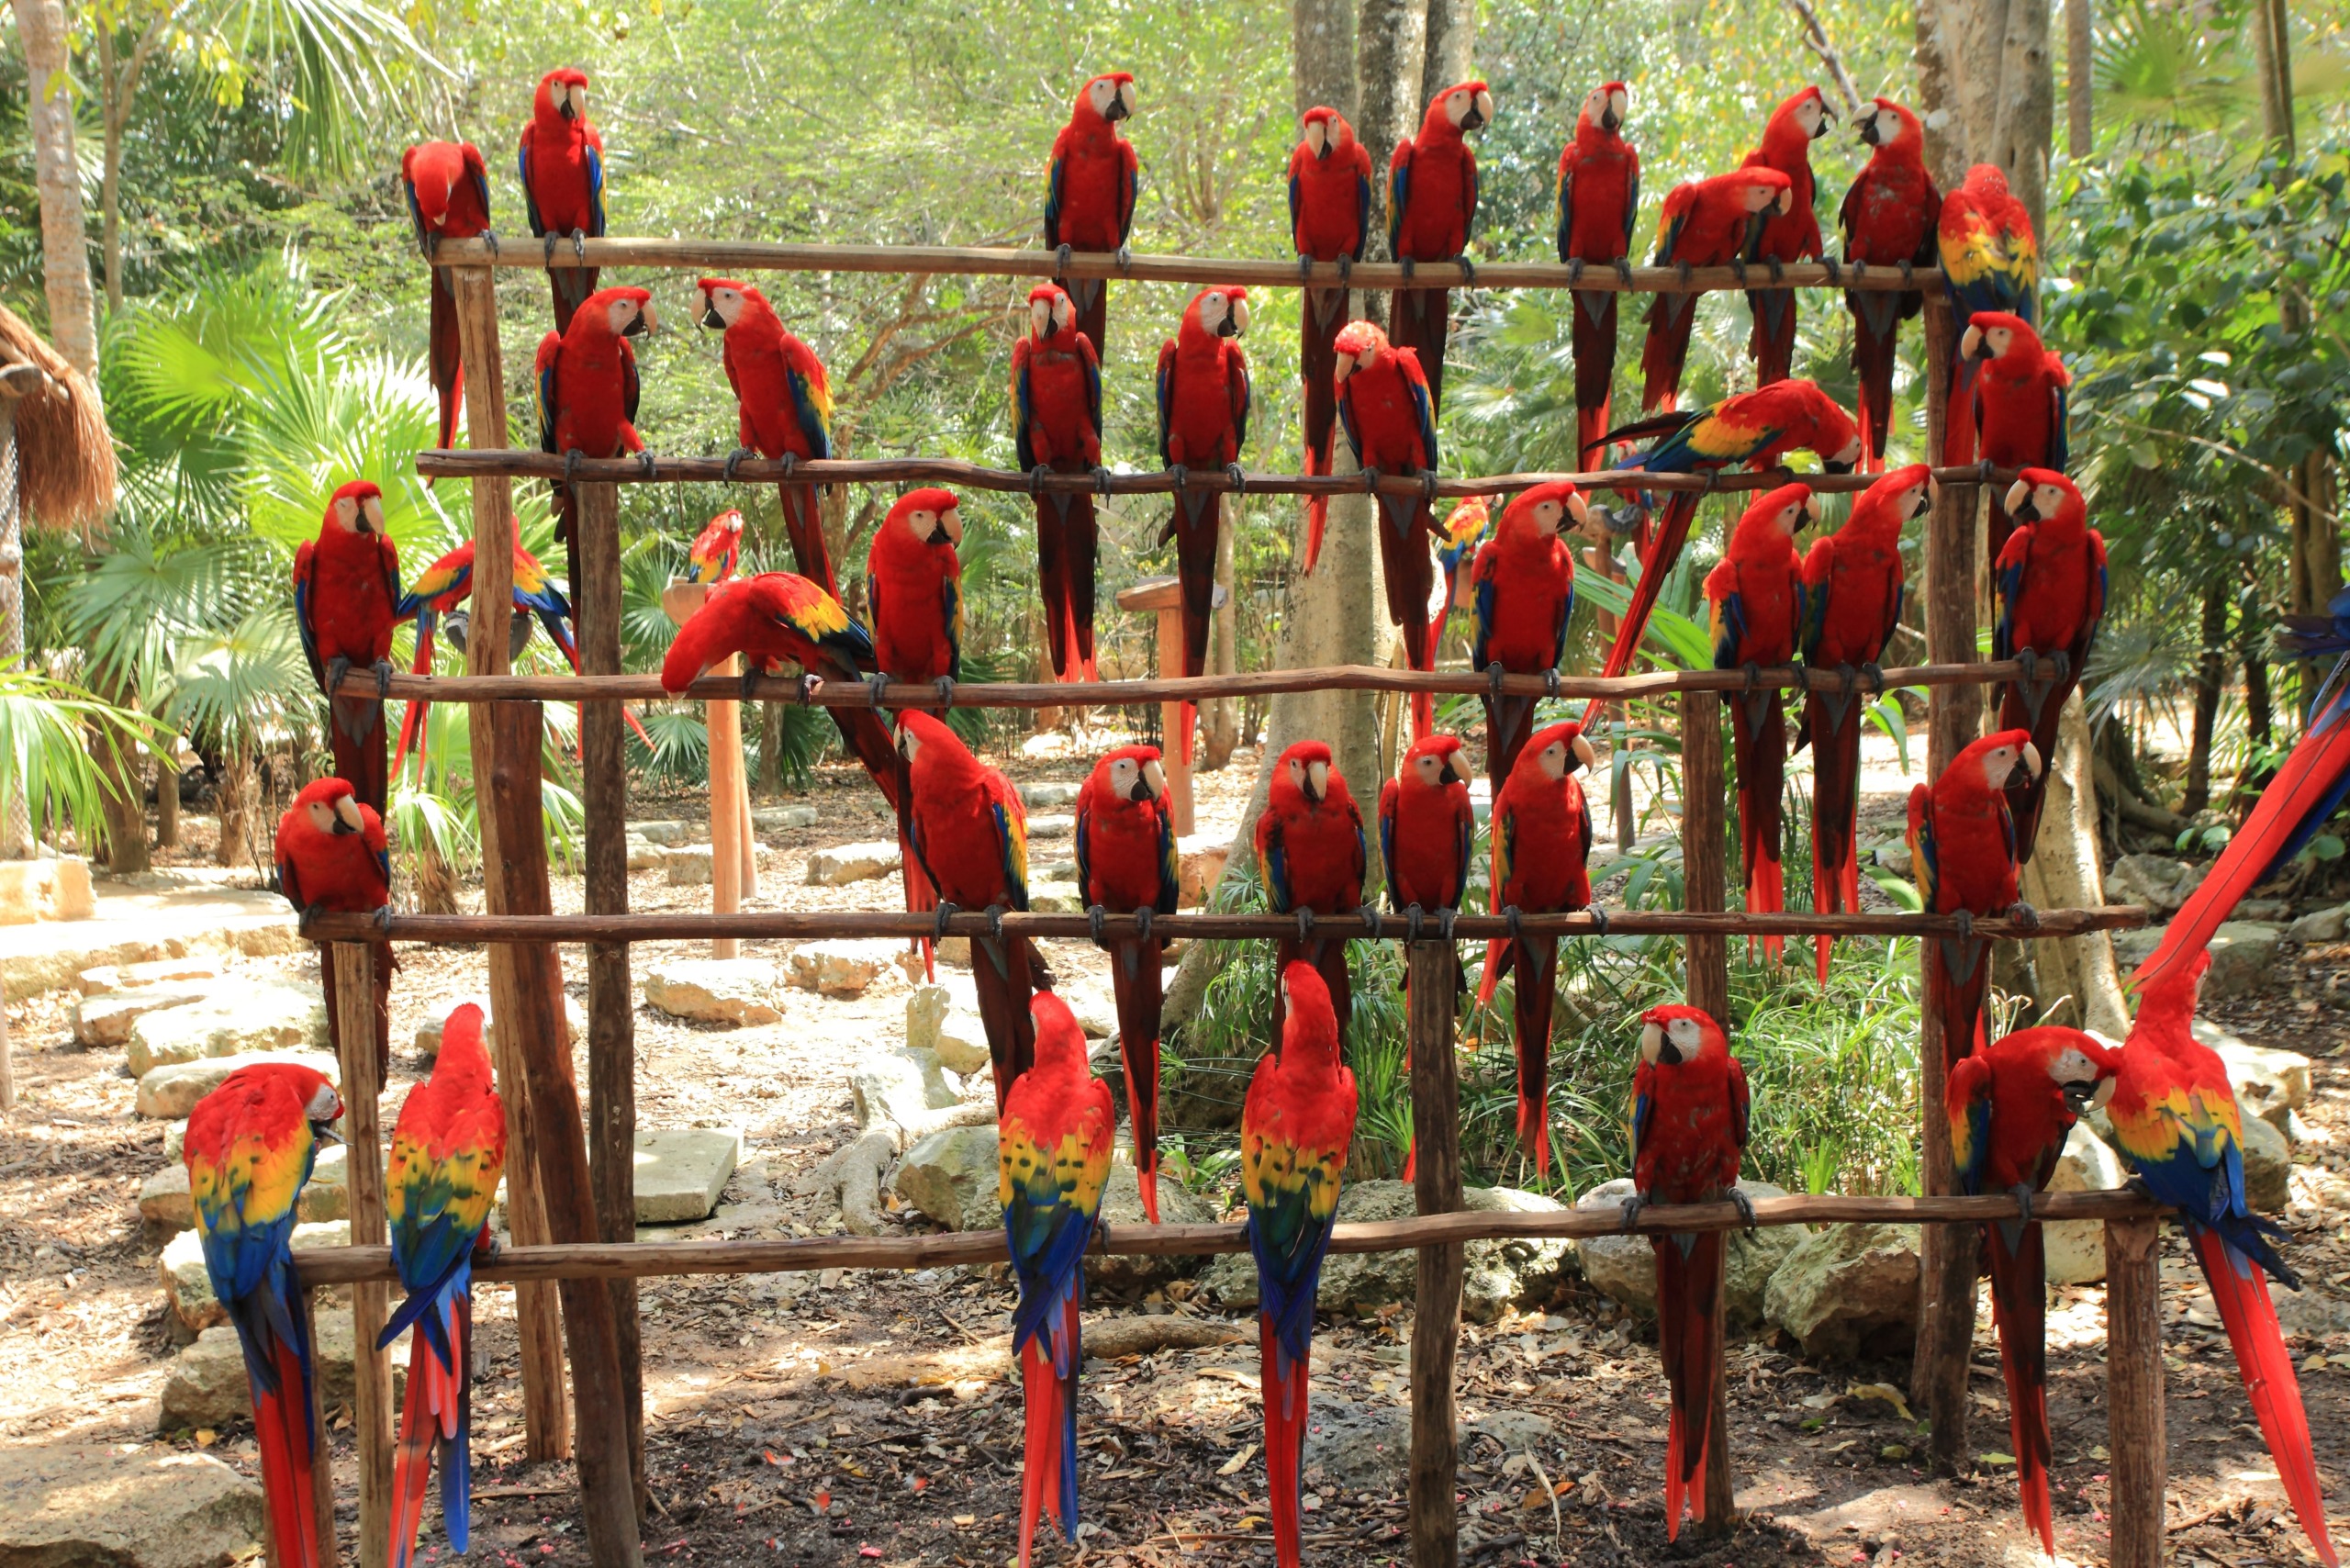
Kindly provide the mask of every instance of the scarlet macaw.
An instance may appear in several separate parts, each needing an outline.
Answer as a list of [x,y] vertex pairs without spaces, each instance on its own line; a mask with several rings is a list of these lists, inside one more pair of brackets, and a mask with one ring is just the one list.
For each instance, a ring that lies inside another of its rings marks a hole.
[[1177,842],[1160,754],[1155,746],[1136,745],[1115,748],[1098,762],[1076,801],[1074,841],[1079,879],[1086,905],[1098,931],[1106,932],[1109,920],[1136,920],[1136,934],[1097,936],[1109,952],[1136,1164],[1144,1210],[1150,1223],[1158,1224],[1157,1115],[1164,939],[1148,934],[1149,916],[1175,913],[1181,897]]
[[[1160,541],[1175,540],[1181,588],[1184,675],[1196,678],[1204,670],[1214,599],[1215,562],[1222,512],[1219,494],[1182,487],[1190,466],[1221,465],[1238,481],[1238,455],[1246,442],[1252,398],[1247,359],[1237,341],[1248,327],[1249,312],[1245,289],[1214,287],[1201,291],[1183,311],[1178,336],[1163,342],[1156,374],[1161,460],[1177,479],[1176,506]],[[1195,707],[1188,701],[1180,704],[1178,754],[1187,764],[1192,756]]]
[[[1299,935],[1277,938],[1276,963],[1283,971],[1299,959],[1312,964],[1327,985],[1342,1037],[1351,1018],[1351,987],[1346,942],[1312,935],[1313,916],[1354,913],[1362,909],[1368,849],[1361,815],[1326,744],[1309,739],[1285,749],[1270,778],[1267,808],[1254,825],[1253,841],[1270,910],[1299,916]],[[1274,1027],[1281,1026],[1281,1003],[1277,994]]]
[[1435,551],[1444,589],[1443,604],[1436,613],[1430,645],[1440,653],[1449,619],[1460,601],[1481,548],[1492,532],[1492,514],[1486,498],[1470,496],[1458,503],[1445,521]]
[[[1106,477],[1101,460],[1102,386],[1097,346],[1075,329],[1076,307],[1059,286],[1045,283],[1028,295],[1030,326],[1013,349],[1012,387],[1015,446],[1021,466],[1038,478],[1045,473],[1091,473]],[[1093,616],[1098,531],[1092,496],[1057,489],[1035,496],[1039,570],[1048,645],[1057,678],[1095,679]]]
[[470,1487],[469,1424],[472,1327],[471,1273],[476,1252],[489,1249],[488,1222],[507,1152],[504,1114],[483,1043],[483,1010],[468,1002],[448,1014],[431,1078],[408,1092],[393,1131],[386,1186],[391,1250],[407,1298],[379,1335],[378,1349],[388,1348],[400,1333],[414,1325],[408,1382],[396,1457],[390,1560],[395,1568],[409,1568],[436,1445],[441,1462],[443,1526],[453,1551],[467,1551]]
[[[1976,362],[1971,409],[1952,408],[1953,435],[1945,462],[1986,461],[2002,469],[2045,468],[2062,471],[2068,465],[2067,418],[2070,375],[2060,356],[2045,348],[2033,328],[2019,315],[1986,311],[1973,318],[1960,342],[1960,356]],[[1994,490],[1989,510],[1989,555],[1996,563],[2014,523],[1998,493]]]
[[1908,842],[1918,888],[1925,913],[1957,916],[1961,934],[1929,940],[1923,949],[1930,1005],[1937,1006],[1943,1025],[1945,1056],[1953,1064],[1982,1042],[1981,1011],[1988,981],[1987,942],[1971,935],[1972,919],[2011,912],[2029,919],[2029,908],[2019,901],[2015,826],[2008,795],[2019,773],[2037,777],[2042,758],[2023,729],[2008,729],[1982,737],[1964,748],[1933,783],[1913,786],[1908,807]]
[[1082,1034],[1065,1002],[1049,991],[1038,992],[1023,1013],[1035,1043],[1035,1062],[1002,1093],[999,1126],[1000,1200],[1019,1297],[1013,1322],[1013,1349],[1021,1369],[1025,1410],[1019,1562],[1028,1565],[1040,1507],[1050,1511],[1072,1543],[1078,1538],[1077,1428],[1084,1257],[1096,1224],[1113,1156],[1115,1106],[1109,1087],[1091,1074]]
[[[1880,95],[1860,120],[1859,140],[1873,149],[1868,162],[1848,188],[1840,208],[1844,265],[1857,271],[1873,265],[1911,269],[1936,262],[1936,221],[1942,201],[1923,160],[1923,129],[1916,115],[1898,102]],[[1857,410],[1865,442],[1864,462],[1870,472],[1882,467],[1889,426],[1898,324],[1922,310],[1921,292],[1852,289],[1845,294],[1853,326],[1852,363],[1859,388]]]
[[[1630,275],[1629,250],[1638,218],[1639,167],[1638,154],[1621,134],[1628,113],[1628,87],[1622,82],[1609,82],[1593,90],[1583,102],[1572,140],[1561,150],[1557,176],[1557,252],[1573,278],[1588,264],[1610,264],[1628,286]],[[1608,428],[1617,342],[1618,296],[1615,291],[1575,292],[1572,330],[1578,426],[1578,463],[1588,468],[1604,460],[1603,434]]]
[[[1475,629],[1470,658],[1474,668],[1513,674],[1541,674],[1557,668],[1562,656],[1574,593],[1573,554],[1561,536],[1567,526],[1585,526],[1590,511],[1573,485],[1561,481],[1536,486],[1516,495],[1506,507],[1493,540],[1479,549],[1473,569]],[[1488,770],[1496,792],[1510,776],[1533,723],[1536,704],[1531,698],[1484,699]]]
[[[1743,257],[1771,213],[1787,214],[1795,205],[1792,183],[1779,171],[1757,165],[1674,186],[1663,199],[1654,265],[1680,267],[1684,276],[1698,266],[1743,265]],[[1686,292],[1659,292],[1650,308],[1642,356],[1643,412],[1674,410],[1695,319],[1696,295]],[[1601,438],[1603,445],[1618,438],[1611,433]]]
[[[1460,901],[1468,888],[1476,819],[1469,799],[1460,741],[1453,735],[1431,733],[1416,740],[1399,764],[1398,776],[1384,782],[1377,811],[1390,908],[1407,915],[1416,936],[1424,915],[1432,912],[1450,958],[1451,986],[1457,987],[1459,958],[1449,935]],[[1412,1182],[1416,1169],[1416,1141],[1407,1154],[1402,1179]]]
[[[1994,628],[1994,658],[2019,660],[2024,666],[2021,679],[2009,683],[2002,693],[1999,721],[2003,728],[2027,728],[2043,756],[2053,756],[2063,706],[2080,678],[2105,607],[2106,554],[2101,535],[2087,524],[2085,501],[2072,482],[2053,469],[2027,468],[2007,493],[2006,510],[2017,521],[1994,566],[2000,612]],[[2045,788],[2045,778],[2035,778],[2011,791],[2019,860],[2031,858]]]
[[536,89],[532,117],[520,137],[519,169],[532,233],[543,239],[557,334],[567,330],[573,315],[597,289],[599,272],[595,268],[555,269],[552,261],[559,239],[570,238],[576,257],[584,259],[584,239],[605,234],[603,144],[587,118],[588,76],[574,68],[548,72]]
[[1355,1078],[1343,1062],[1339,1029],[1326,987],[1312,965],[1295,961],[1281,970],[1285,1016],[1281,1048],[1259,1058],[1242,1112],[1242,1169],[1248,1234],[1258,1273],[1260,1372],[1270,1502],[1279,1568],[1299,1568],[1301,1462],[1307,1411],[1311,1339],[1320,1271],[1329,1241],[1359,1104]]
[[[1130,256],[1129,243],[1138,192],[1138,159],[1119,126],[1136,111],[1137,99],[1133,74],[1122,72],[1093,76],[1079,90],[1069,121],[1057,135],[1050,153],[1047,196],[1042,218],[1045,245],[1058,252],[1064,267],[1071,251],[1114,252],[1122,267]],[[1071,280],[1078,310],[1077,330],[1093,345],[1097,356],[1106,351],[1106,283],[1096,280]]]
[[[1388,173],[1388,232],[1390,252],[1408,277],[1417,263],[1455,263],[1466,282],[1473,283],[1474,273],[1465,255],[1479,201],[1476,159],[1464,136],[1492,123],[1495,102],[1483,81],[1469,81],[1446,88],[1429,101],[1418,136],[1396,145]],[[1389,315],[1397,344],[1416,350],[1427,377],[1432,411],[1440,402],[1450,290],[1405,288],[1395,290]]]
[[[1329,475],[1337,412],[1335,398],[1336,337],[1348,318],[1348,290],[1343,281],[1353,263],[1361,261],[1370,229],[1372,165],[1371,155],[1344,117],[1332,107],[1317,105],[1302,117],[1303,135],[1287,166],[1292,239],[1304,272],[1315,262],[1336,262],[1343,280],[1338,288],[1307,288],[1302,312],[1301,377],[1305,473]],[[1316,565],[1326,519],[1326,496],[1311,498],[1304,573],[1310,575]]]
[[311,672],[330,701],[329,743],[335,773],[348,780],[364,802],[379,812],[385,808],[388,784],[383,700],[337,696],[342,679],[355,666],[371,667],[381,693],[394,673],[388,656],[400,592],[397,548],[388,536],[379,487],[363,480],[347,482],[334,492],[325,510],[319,538],[297,547],[292,577],[297,625]]
[[[730,279],[707,277],[698,280],[696,317],[702,326],[723,330],[722,364],[738,401],[738,445],[733,460],[755,454],[788,463],[833,457],[830,431],[834,404],[824,364],[810,347],[784,328],[775,310],[755,287]],[[797,571],[837,599],[839,591],[819,515],[816,487],[788,481],[778,486],[779,502]]]
[[[653,331],[657,324],[649,290],[618,286],[591,294],[572,315],[569,326],[560,333],[550,331],[541,342],[535,363],[540,444],[543,452],[601,459],[639,453],[650,471],[651,457],[633,425],[639,404],[640,384],[633,352],[626,339]],[[558,479],[554,486],[558,541],[568,541],[576,498],[568,483]]]
[[[486,237],[494,249],[497,241],[490,229],[490,202],[485,158],[477,147],[470,143],[431,141],[408,148],[402,158],[402,182],[420,246],[429,263],[435,256],[441,240]],[[462,360],[453,286],[438,268],[430,268],[429,370],[439,401],[438,446],[452,447],[463,395]]]
[[[279,821],[274,846],[279,890],[297,912],[302,927],[322,913],[388,915],[390,900],[390,869],[387,840],[382,819],[375,809],[356,797],[348,781],[332,776],[306,784]],[[389,942],[375,943],[373,999],[378,1075],[389,1070],[390,979],[396,966]],[[321,963],[321,983],[330,1021],[338,1019],[333,964]]]
[[[1391,346],[1384,333],[1371,321],[1354,321],[1343,328],[1337,338],[1335,370],[1337,411],[1360,469],[1371,473],[1416,476],[1434,473],[1439,462],[1431,391],[1418,355],[1410,348]],[[1429,549],[1435,527],[1430,498],[1378,494],[1375,498],[1381,518],[1378,538],[1389,617],[1401,630],[1409,668],[1432,671],[1436,649],[1429,617],[1434,569]],[[1425,736],[1432,721],[1432,701],[1427,693],[1416,693],[1412,701],[1414,735]]]
[[183,1151],[207,1272],[241,1344],[254,1414],[273,1560],[287,1568],[314,1568],[319,1560],[312,1466],[314,1441],[310,1327],[289,1252],[299,1193],[311,1174],[319,1141],[336,1141],[331,1126],[343,1110],[333,1085],[315,1069],[289,1063],[263,1063],[237,1070],[196,1103],[188,1119]]
[[[1972,167],[1959,188],[1944,196],[1936,227],[1937,249],[1956,319],[1968,321],[1983,312],[2011,314],[2030,324],[2036,323],[2036,290],[2041,259],[2028,210],[2011,193],[2005,174],[1994,164],[1979,163]],[[1953,416],[1946,421],[1946,463],[1970,460],[1954,454],[1972,433],[1965,411],[1972,408],[1975,363],[1964,353],[1953,358],[1948,407]]]
[[[1818,260],[1824,250],[1816,211],[1816,185],[1809,162],[1809,143],[1826,134],[1835,114],[1816,84],[1784,100],[1769,118],[1760,144],[1746,155],[1745,166],[1772,168],[1789,177],[1790,205],[1766,219],[1750,240],[1744,260],[1765,262],[1775,280],[1786,261]],[[1756,365],[1758,386],[1766,386],[1791,375],[1796,321],[1796,295],[1785,289],[1748,291],[1753,319],[1751,344]]]
[[877,531],[867,559],[867,596],[877,665],[893,681],[951,684],[959,678],[963,610],[958,547],[963,531],[957,496],[940,487],[921,487],[898,498]]
[[714,516],[689,545],[688,581],[711,587],[733,577],[738,566],[744,518],[739,510],[730,508]]

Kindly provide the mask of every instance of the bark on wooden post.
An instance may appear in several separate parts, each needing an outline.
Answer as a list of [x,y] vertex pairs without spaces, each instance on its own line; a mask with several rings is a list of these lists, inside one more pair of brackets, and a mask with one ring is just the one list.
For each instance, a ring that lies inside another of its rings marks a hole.
[[2159,1293],[2160,1221],[2153,1216],[2108,1221],[2104,1226],[2107,1296],[2107,1349],[2111,1540],[2110,1568],[2159,1568],[2164,1559],[2166,1450]]
[[[310,1399],[312,1436],[312,1506],[317,1539],[317,1568],[337,1568],[339,1555],[335,1519],[335,1501],[324,1394],[324,1377],[313,1378]],[[297,1292],[306,1338],[315,1346],[315,1287],[306,1287]],[[272,1532],[264,1529],[265,1559],[269,1568],[294,1568],[279,1562]]]
[[[1454,1373],[1463,1280],[1463,1248],[1450,1244],[1419,1249],[1411,1354],[1412,1435],[1409,1480],[1410,1534],[1414,1568],[1452,1568],[1458,1562]],[[1409,1007],[1407,1021],[1416,1158],[1415,1188],[1418,1214],[1457,1212],[1462,1204],[1454,1024],[1456,957],[1450,944],[1423,942],[1408,945]]]
[[[334,943],[323,955],[335,972],[336,1035],[344,1114],[340,1130],[347,1144],[350,1238],[354,1246],[384,1246],[387,1239],[374,992],[375,948],[364,943]],[[388,1287],[381,1282],[359,1282],[352,1287],[354,1347],[354,1429],[359,1462],[359,1562],[363,1568],[386,1568],[392,1495],[394,1413],[390,1358],[375,1345],[388,1315]]]
[[[1681,696],[1683,794],[1682,842],[1684,907],[1692,912],[1719,912],[1725,907],[1727,822],[1721,728],[1723,697],[1691,691]],[[1707,1013],[1728,1031],[1730,1024],[1728,975],[1728,939],[1720,935],[1696,935],[1685,939],[1685,987],[1688,1003]],[[1702,1535],[1727,1535],[1736,1527],[1727,1415],[1727,1378],[1715,1380],[1711,1446],[1707,1473]]]

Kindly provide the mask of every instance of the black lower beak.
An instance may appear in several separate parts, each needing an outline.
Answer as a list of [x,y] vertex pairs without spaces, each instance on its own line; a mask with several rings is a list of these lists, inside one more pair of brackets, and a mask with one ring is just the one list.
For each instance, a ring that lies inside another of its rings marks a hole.
[[632,318],[631,321],[622,330],[621,336],[631,337],[643,335],[647,330],[645,319],[640,314]]
[[335,1130],[330,1123],[313,1121],[309,1124],[315,1142],[322,1144],[340,1144],[344,1141]]
[[1921,491],[1919,497],[1914,505],[1910,516],[1914,518],[1923,518],[1930,512],[1932,504],[1931,493]]
[[2092,1096],[2094,1086],[2088,1083],[2075,1082],[2065,1085],[2062,1092],[2064,1099],[2069,1110],[2076,1117],[2084,1114]]
[[1460,127],[1464,132],[1480,129],[1485,122],[1483,115],[1477,108],[1472,107],[1465,113]]
[[1326,136],[1319,150],[1315,155],[1317,162],[1326,161],[1331,156],[1334,147],[1334,142]]
[[1146,803],[1153,798],[1152,792],[1147,780],[1138,778],[1129,794],[1130,802],[1138,803]]
[[1863,123],[1858,133],[1858,139],[1863,144],[1874,147],[1878,144],[1874,118]]
[[1131,111],[1126,106],[1123,95],[1113,97],[1111,106],[1103,113],[1103,118],[1106,121],[1114,122],[1129,118]]
[[1813,133],[1813,139],[1817,140],[1826,135],[1836,118],[1832,109],[1823,108],[1822,116],[1819,123]]
[[1611,133],[1620,129],[1622,120],[1610,109],[1603,114],[1600,120],[1601,129]]
[[1823,459],[1823,467],[1826,472],[1831,474],[1841,474],[1852,472],[1852,464],[1833,459]]
[[2027,497],[2025,501],[2011,513],[2011,521],[2018,523],[2041,521],[2041,518],[2032,500]]
[[1237,320],[1231,315],[1227,315],[1219,321],[1214,333],[1219,337],[1230,337],[1237,336],[1239,330]]
[[330,831],[332,834],[339,836],[350,835],[358,832],[358,828],[350,824],[338,815]]
[[1683,1059],[1681,1052],[1668,1037],[1660,1044],[1658,1064],[1662,1066],[1672,1066],[1680,1065]]
[[700,324],[707,328],[722,330],[725,326],[723,319],[713,306],[706,308],[700,319]]
[[559,112],[565,120],[572,120],[578,118],[577,112],[567,100],[559,105]]
[[2028,789],[2033,778],[2031,769],[2020,759],[2012,769],[2004,788],[2010,790]]
[[1462,783],[1464,779],[1448,763],[1441,770],[1439,780],[1441,785],[1448,786]]

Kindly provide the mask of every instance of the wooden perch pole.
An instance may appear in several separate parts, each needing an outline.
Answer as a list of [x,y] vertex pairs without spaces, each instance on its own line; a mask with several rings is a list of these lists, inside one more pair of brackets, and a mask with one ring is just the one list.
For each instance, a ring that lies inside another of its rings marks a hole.
[[[341,1132],[346,1142],[350,1234],[354,1247],[384,1247],[387,1239],[383,1137],[378,1108],[381,1091],[374,1000],[375,949],[364,942],[336,942],[321,951],[323,959],[333,966],[341,1098],[345,1108]],[[353,1283],[352,1309],[355,1352],[353,1417],[359,1471],[358,1561],[362,1568],[387,1568],[392,1498],[395,1413],[389,1357],[375,1344],[388,1316],[388,1288],[381,1281]]]
[[[1721,724],[1723,699],[1703,692],[1684,692],[1681,698],[1683,800],[1682,839],[1684,908],[1694,913],[1716,913],[1725,909],[1727,827]],[[1716,1377],[1700,1534],[1710,1538],[1726,1537],[1736,1529],[1725,1377]],[[1728,1034],[1731,1027],[1726,935],[1715,931],[1692,934],[1685,941],[1685,991],[1688,1003],[1707,1013]]]
[[[1410,1534],[1414,1568],[1453,1568],[1459,1560],[1454,1372],[1460,1328],[1465,1252],[1460,1241],[1445,1240],[1419,1247],[1411,1346]],[[1455,980],[1460,961],[1452,943],[1407,943],[1408,987],[1407,1042],[1410,1058],[1416,1154],[1415,1187],[1416,1213],[1423,1217],[1459,1212],[1462,1202],[1455,1030]]]
[[2165,1420],[2159,1284],[2160,1222],[2151,1215],[2109,1219],[2104,1226],[2107,1294],[2107,1387],[2111,1516],[2110,1568],[2162,1568],[2165,1535],[2165,1503],[2167,1439]]

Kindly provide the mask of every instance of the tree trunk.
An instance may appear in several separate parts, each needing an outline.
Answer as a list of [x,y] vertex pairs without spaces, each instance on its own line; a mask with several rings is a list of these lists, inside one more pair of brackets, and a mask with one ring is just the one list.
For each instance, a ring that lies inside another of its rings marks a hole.
[[1470,79],[1477,29],[1474,0],[1427,0],[1425,58],[1416,108],[1424,112],[1426,105],[1449,87]]
[[[2095,906],[2103,902],[2091,743],[2084,700],[2076,689],[2068,698],[2061,714],[2055,756],[2048,759],[2048,785],[2035,855],[2023,868],[2022,892],[2027,902],[2042,908]],[[2090,1029],[2119,1040],[2128,1034],[2129,1016],[2109,935],[2098,932],[2069,938],[2041,938],[2031,943],[2042,1022]]]
[[28,67],[29,130],[34,146],[42,230],[42,260],[50,335],[60,353],[96,388],[98,355],[95,309],[76,154],[66,18],[62,0],[11,0]]
[[756,793],[763,799],[780,799],[783,793],[782,737],[784,705],[778,700],[760,702],[760,755]]
[[1964,129],[1957,118],[1956,92],[1951,62],[1952,46],[1939,5],[1933,0],[1919,0],[1914,12],[1914,61],[1918,83],[1916,110],[1922,121],[1925,159],[1940,189],[1952,190],[1962,181],[1966,167]]
[[[1396,144],[1416,134],[1427,101],[1419,95],[1426,70],[1429,0],[1362,0],[1357,55],[1360,112],[1355,122],[1360,139],[1372,158],[1371,233],[1367,238],[1365,260],[1390,260],[1386,238],[1388,226],[1385,172]],[[1374,294],[1361,299],[1366,306],[1385,297]],[[1310,0],[1294,0],[1302,9]]]
[[2284,0],[2252,0],[2247,15],[2255,55],[2255,74],[2265,135],[2272,149],[2285,161],[2293,159],[2296,150],[2288,26]]
[[2180,812],[2190,818],[2208,807],[2210,791],[2210,757],[2215,724],[2227,664],[2225,639],[2231,590],[2226,579],[2219,578],[2207,586],[2202,605],[2200,652],[2198,668],[2187,779]]
[[245,842],[254,790],[254,770],[250,758],[240,751],[229,751],[224,756],[224,764],[216,787],[216,806],[218,815],[218,840],[216,849],[216,864],[224,867],[239,866],[245,860]]
[[2065,0],[2067,43],[2066,102],[2068,156],[2076,162],[2089,157],[2093,151],[2093,91],[2094,28],[2090,0]]
[[[1235,535],[1242,525],[1240,497],[1228,498],[1226,525],[1219,532],[1214,580],[1224,595],[1224,604],[1213,613],[1209,670],[1220,676],[1237,672],[1237,605],[1235,557]],[[1226,765],[1238,739],[1237,699],[1222,698],[1203,705],[1200,767],[1203,772],[1219,770]]]
[[179,842],[180,819],[179,774],[175,759],[168,754],[158,758],[156,789],[157,798],[157,827],[155,843],[158,848],[177,848]]
[[[1922,0],[1919,9],[1920,104],[1930,117],[1936,108],[1948,109],[1953,118],[1943,132],[1943,157],[1935,162],[1942,177],[1954,182],[1972,163],[1994,163],[2005,172],[2016,195],[2031,214],[2035,232],[2044,235],[2046,173],[2053,118],[2053,80],[2050,47],[2050,0]],[[1930,4],[1936,17],[1930,28],[1926,15]]]

